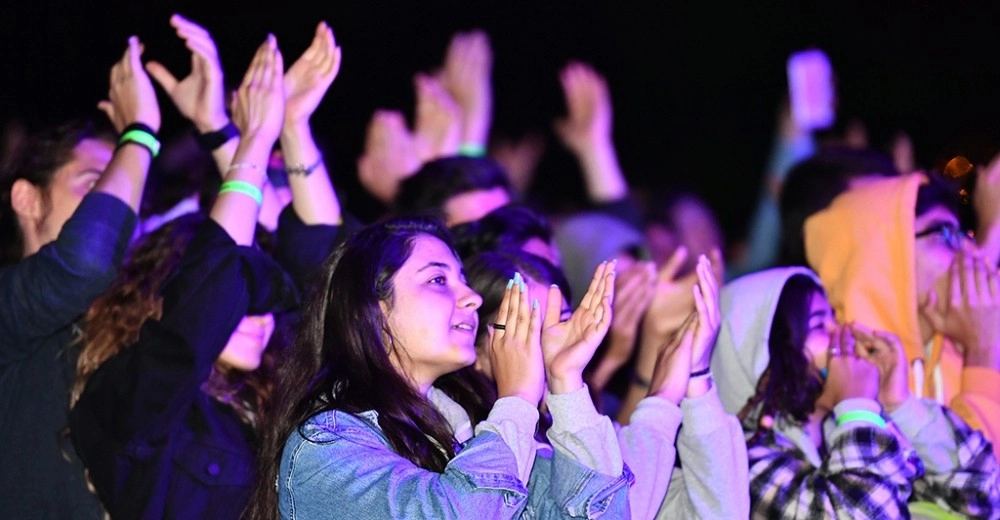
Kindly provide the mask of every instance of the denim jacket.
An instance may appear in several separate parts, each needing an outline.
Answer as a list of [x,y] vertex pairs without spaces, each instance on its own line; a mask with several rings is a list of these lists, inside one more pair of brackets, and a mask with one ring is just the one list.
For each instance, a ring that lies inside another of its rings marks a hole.
[[[557,446],[548,456],[543,450],[536,450],[526,489],[518,475],[518,465],[514,452],[500,434],[485,428],[462,445],[443,473],[435,473],[418,467],[392,450],[377,423],[377,413],[372,411],[354,415],[338,411],[328,411],[314,416],[290,435],[283,452],[278,478],[279,508],[281,518],[296,520],[329,517],[332,513],[359,518],[507,519],[584,518],[629,518],[628,488],[633,478],[626,466],[615,477],[593,470]],[[505,404],[498,401],[494,411]]]

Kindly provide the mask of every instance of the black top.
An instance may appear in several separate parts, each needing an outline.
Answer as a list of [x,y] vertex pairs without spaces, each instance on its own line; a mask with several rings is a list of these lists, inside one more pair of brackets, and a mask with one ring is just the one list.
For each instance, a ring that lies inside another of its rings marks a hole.
[[237,246],[218,224],[208,219],[191,243],[176,272],[164,285],[162,318],[144,322],[137,343],[107,361],[94,373],[70,417],[73,442],[105,506],[113,518],[238,518],[247,500],[254,477],[255,455],[252,430],[229,408],[203,393],[200,388],[242,317],[285,309],[298,298],[288,277],[271,258],[252,248]]
[[111,283],[122,260],[136,223],[136,216],[125,203],[113,196],[101,193],[91,193],[86,196],[53,243],[45,245],[35,254],[13,265],[0,267],[0,462],[0,518],[88,519],[101,517],[100,504],[86,488],[81,468],[68,441],[61,441],[61,432],[66,428],[70,386],[75,376],[78,346],[72,344],[77,336],[74,322]]

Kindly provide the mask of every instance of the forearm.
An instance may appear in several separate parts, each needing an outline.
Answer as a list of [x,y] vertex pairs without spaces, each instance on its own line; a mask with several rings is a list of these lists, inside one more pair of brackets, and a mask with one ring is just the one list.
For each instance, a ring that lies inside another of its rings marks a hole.
[[589,378],[589,383],[597,392],[601,392],[611,379],[623,365],[627,362],[627,358],[616,356],[612,353],[621,352],[631,352],[634,339],[635,338],[617,334],[613,332],[609,335],[611,344],[599,361],[597,366],[591,374]]
[[134,213],[138,212],[150,165],[152,161],[152,153],[145,147],[135,143],[128,143],[118,147],[104,172],[93,189],[94,192],[105,193],[117,198],[129,206]]
[[946,473],[951,471],[957,466],[957,444],[950,424],[946,419],[940,405],[924,400],[911,397],[890,414],[890,418],[900,431],[911,443],[923,462],[927,471],[933,473]]
[[595,144],[576,155],[582,169],[587,190],[588,196],[592,202],[599,203],[620,200],[628,195],[628,186],[619,164],[614,146],[610,141],[605,143]]
[[29,347],[35,339],[47,336],[57,329],[63,327],[82,314],[97,296],[104,292],[111,283],[124,256],[136,224],[136,214],[120,199],[104,193],[91,193],[84,197],[80,205],[63,227],[55,241],[42,247],[38,252],[13,265],[0,269],[0,334],[5,338],[2,356],[23,354],[8,350],[17,347]]
[[538,420],[538,410],[530,403],[518,397],[506,397],[497,400],[487,419],[476,426],[475,431],[477,436],[483,432],[495,432],[513,452],[519,477],[522,484],[526,486],[529,480],[535,456],[535,444],[534,433]]
[[[257,201],[243,193],[229,192],[220,193],[213,206],[210,215],[233,239],[239,245],[252,245],[254,238],[259,207]],[[232,163],[224,173],[224,182],[233,181],[247,183],[259,190],[263,189],[266,179],[266,167],[273,143],[267,142],[254,135],[242,136]]]
[[546,402],[552,415],[553,425],[546,434],[555,449],[588,468],[604,475],[616,476],[622,473],[623,463],[621,453],[611,421],[597,412],[590,397],[588,388],[584,386],[575,391],[563,394],[546,394]]
[[311,173],[304,175],[289,172],[289,183],[293,196],[292,203],[295,210],[304,223],[311,225],[318,224],[339,225],[342,221],[341,208],[320,151],[315,142],[308,123],[285,123],[280,138],[285,164],[309,167],[317,165]]
[[488,106],[478,110],[463,110],[461,138],[461,146],[467,146],[478,147],[484,151],[488,143],[492,117],[492,107]]
[[[976,231],[976,240],[983,254],[983,258],[987,265],[995,270],[1000,264],[1000,221],[996,222],[983,223]],[[996,202],[1000,205],[1000,200]]]
[[671,482],[677,455],[676,438],[683,414],[677,405],[659,397],[648,397],[639,402],[631,416],[629,425],[621,428],[618,432],[618,439],[623,459],[637,479],[629,492],[632,518],[652,518],[663,503]]
[[652,335],[649,331],[645,331],[642,336],[635,365],[633,369],[634,373],[617,418],[618,422],[623,425],[629,424],[634,410],[640,401],[648,395],[649,391],[648,383],[651,382],[656,361],[657,347],[654,340],[649,339]]
[[677,450],[683,468],[682,477],[683,485],[676,489],[669,490],[660,513],[685,511],[684,517],[711,518],[748,518],[750,508],[748,463],[745,439],[742,428],[735,417],[726,413],[716,391],[712,389],[699,397],[685,399],[681,404],[684,420],[684,426],[678,435]]

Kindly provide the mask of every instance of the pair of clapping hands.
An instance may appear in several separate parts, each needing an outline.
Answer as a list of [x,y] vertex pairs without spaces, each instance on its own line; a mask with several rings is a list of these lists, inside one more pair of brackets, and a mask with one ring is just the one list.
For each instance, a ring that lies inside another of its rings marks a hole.
[[527,286],[518,274],[509,282],[490,332],[488,353],[499,397],[516,396],[536,405],[542,400],[547,380],[549,391],[556,395],[580,390],[584,386],[583,371],[610,327],[614,294],[616,262],[602,262],[597,268],[587,291],[580,304],[567,321],[560,321],[563,297],[558,287],[554,285],[548,289],[546,310],[543,317],[537,295],[530,295]]
[[[150,61],[144,68],[140,59],[144,49],[136,36],[130,37],[128,47],[123,57],[111,70],[109,99],[98,104],[99,108],[106,113],[114,126],[119,131],[132,122],[141,122],[156,130],[160,127],[160,113],[150,76],[161,85],[183,116],[187,117],[201,133],[217,131],[228,123],[222,69],[214,42],[205,29],[179,15],[173,15],[170,22],[191,52],[191,73],[179,80],[160,63]],[[286,72],[275,37],[270,34],[255,54],[234,99],[233,120],[244,138],[250,137],[276,140],[283,128],[307,122],[338,73],[341,60],[341,49],[336,46],[332,31],[324,21],[317,26],[312,44]]]

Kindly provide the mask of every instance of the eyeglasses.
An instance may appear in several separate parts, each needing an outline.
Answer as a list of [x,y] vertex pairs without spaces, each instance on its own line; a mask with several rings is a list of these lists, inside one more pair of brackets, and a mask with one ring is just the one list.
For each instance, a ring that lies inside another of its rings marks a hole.
[[968,238],[957,225],[949,223],[939,223],[915,234],[915,238],[920,238],[930,236],[939,236],[942,241],[952,250],[957,251],[961,249],[964,240]]

